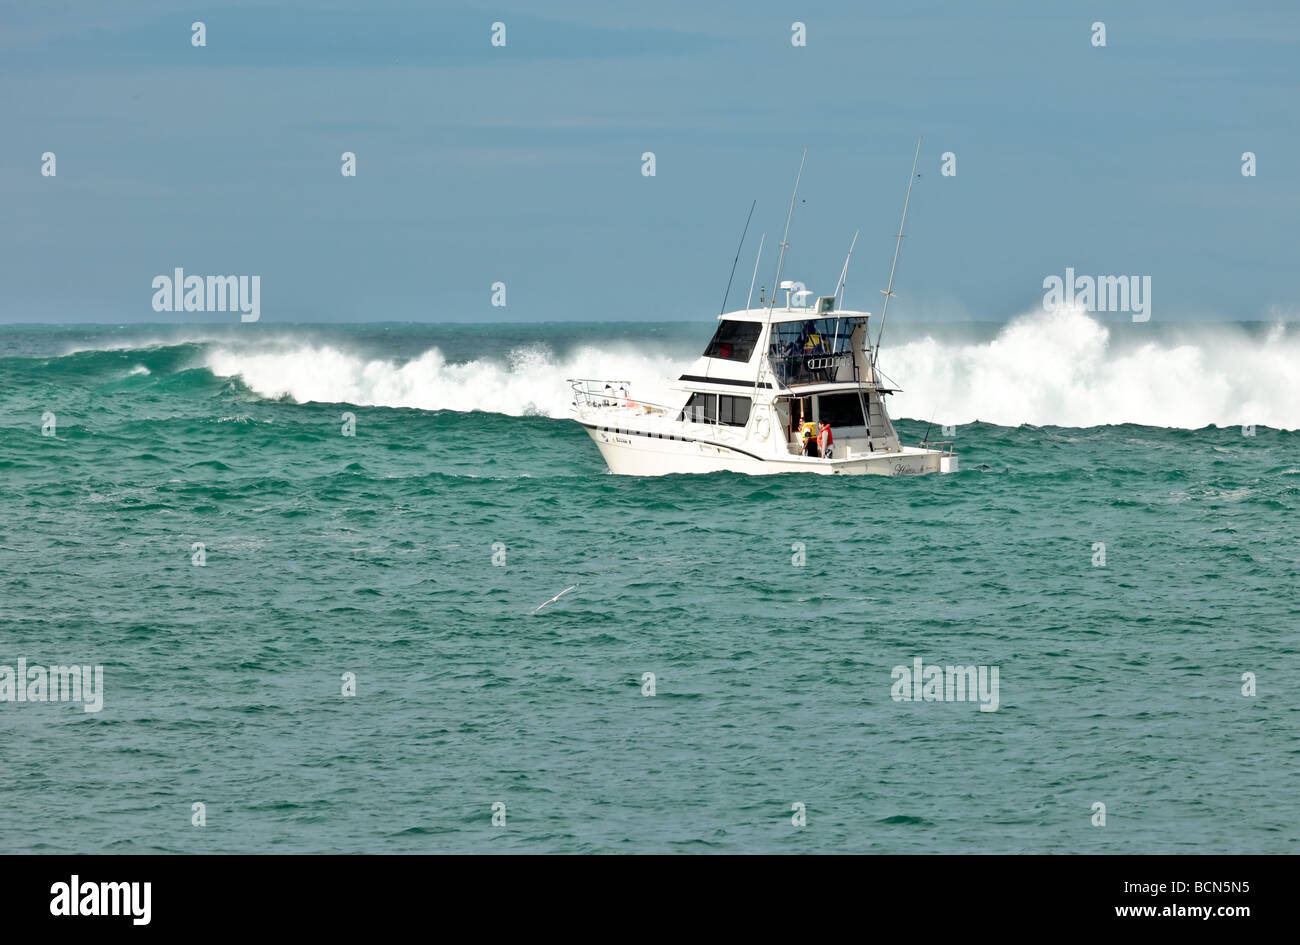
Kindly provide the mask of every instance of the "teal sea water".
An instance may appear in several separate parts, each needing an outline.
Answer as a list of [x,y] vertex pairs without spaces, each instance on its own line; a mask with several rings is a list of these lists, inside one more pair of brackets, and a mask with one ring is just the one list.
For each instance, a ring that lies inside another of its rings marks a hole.
[[[906,443],[952,421],[963,468],[955,475],[899,479],[716,475],[643,479],[610,476],[585,432],[563,416],[566,376],[623,376],[645,385],[684,366],[709,336],[708,325],[0,327],[0,665],[103,665],[103,710],[55,702],[0,702],[0,850],[7,852],[449,852],[1284,853],[1300,851],[1300,591],[1300,440],[1288,380],[1295,339],[1268,327],[1133,336],[1112,328],[1093,359],[1096,325],[1075,323],[1064,352],[1015,356],[1019,327],[967,325],[897,334],[898,428]],[[894,667],[927,664],[997,667],[998,704],[895,700]],[[193,804],[205,804],[206,827],[192,826]]]

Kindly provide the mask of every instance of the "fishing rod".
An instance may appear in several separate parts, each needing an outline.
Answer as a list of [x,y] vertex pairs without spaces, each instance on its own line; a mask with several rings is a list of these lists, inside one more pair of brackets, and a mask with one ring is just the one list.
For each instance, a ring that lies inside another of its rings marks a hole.
[[[771,298],[769,299],[763,334],[767,337],[770,350],[770,336],[773,304],[775,300],[788,244],[788,238],[794,208],[803,171],[805,167],[808,148],[805,146],[793,191],[782,240],[780,244],[781,248]],[[760,361],[751,395],[751,403],[756,402],[763,364],[766,359],[760,354]],[[758,411],[754,409],[751,413],[751,422],[756,422]],[[769,373],[772,368],[769,363]]]
[[752,301],[752,291],[755,283],[758,270],[765,241],[765,232],[760,239],[760,245],[757,252],[755,265],[746,305],[746,312],[750,309]]
[[836,307],[840,308],[840,297],[841,293],[846,287],[847,272],[851,258],[857,239],[860,234],[860,230],[855,232],[841,273],[836,285],[835,293]]
[[773,285],[773,291],[769,300],[767,324],[770,328],[771,312],[779,286],[785,254],[788,247],[788,236],[797,194],[803,171],[806,163],[807,148],[805,146],[791,201],[781,245],[781,252],[779,256],[778,265]]
[[937,406],[932,414],[927,426],[926,432],[920,444],[924,446],[928,441],[929,432],[932,427],[934,416],[937,411]]
[[729,278],[726,291],[720,312],[720,315],[725,313],[727,301],[734,276],[736,267],[743,245],[756,203],[756,198],[752,204],[743,230],[741,239]]

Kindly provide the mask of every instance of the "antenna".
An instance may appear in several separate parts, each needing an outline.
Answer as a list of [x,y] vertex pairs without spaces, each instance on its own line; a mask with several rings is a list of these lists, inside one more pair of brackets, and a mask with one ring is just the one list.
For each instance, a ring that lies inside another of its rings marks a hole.
[[887,289],[882,291],[886,298],[882,309],[880,326],[872,355],[873,369],[877,361],[880,344],[880,339],[883,334],[889,299],[893,297],[892,288],[896,266],[898,259],[906,216],[912,188],[916,175],[916,168],[923,135],[918,138],[918,143],[910,177],[901,220]]
[[838,308],[840,293],[846,282],[847,271],[853,250],[860,231],[855,232],[855,233],[839,279],[836,285],[834,296]]
[[765,240],[765,232],[761,237],[752,278],[746,305],[746,310],[750,309],[750,304],[752,300],[752,292],[756,279],[757,272],[761,258],[762,251]]
[[726,291],[720,312],[722,315],[726,310],[726,304],[740,253],[743,247],[744,241],[750,221],[756,205],[756,200],[754,200],[751,206],[737,251],[729,278]]

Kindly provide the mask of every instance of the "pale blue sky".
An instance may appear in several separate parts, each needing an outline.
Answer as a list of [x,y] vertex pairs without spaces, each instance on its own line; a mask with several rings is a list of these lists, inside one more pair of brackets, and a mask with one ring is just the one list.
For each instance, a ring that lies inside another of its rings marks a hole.
[[[810,148],[786,274],[829,294],[854,229],[862,229],[849,281],[849,304],[877,310],[916,137],[926,134],[891,317],[1004,319],[1039,305],[1048,274],[1151,275],[1154,319],[1300,317],[1295,258],[1300,239],[1300,7],[1293,3],[1037,3],[686,2],[410,3],[188,3],[145,0],[97,4],[18,2],[0,8],[0,321],[233,321],[229,315],[159,315],[150,308],[153,276],[172,272],[262,276],[262,321],[697,319],[716,314],[750,200],[759,202],[731,298],[743,302],[760,233],[776,246],[803,145]],[[339,175],[341,152],[357,153],[358,177]],[[206,22],[208,47],[190,46],[192,21]],[[492,21],[507,23],[507,47],[489,45]],[[57,153],[57,178],[40,176],[41,153]],[[1257,153],[1258,177],[1241,176],[1241,152]],[[494,281],[507,283],[507,308],[490,307]],[[790,45],[793,21],[807,23],[807,47]],[[657,177],[642,177],[640,154],[656,152]],[[942,152],[957,154],[957,176],[939,175]],[[1092,47],[1090,25],[1105,22],[1107,47]],[[776,256],[767,253],[758,280],[770,286]]]

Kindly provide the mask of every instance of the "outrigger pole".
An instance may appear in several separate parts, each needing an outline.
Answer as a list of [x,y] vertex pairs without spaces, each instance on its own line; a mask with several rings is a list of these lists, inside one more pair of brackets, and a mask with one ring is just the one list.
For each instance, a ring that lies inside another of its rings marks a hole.
[[[781,244],[781,248],[772,295],[769,300],[765,327],[767,332],[769,347],[771,342],[770,337],[771,313],[778,289],[786,250],[788,246],[788,236],[799,185],[806,162],[807,148],[805,145],[791,200]],[[759,367],[756,371],[751,403],[756,401],[762,366],[765,359],[760,353]],[[751,410],[751,423],[757,411]]]
[[761,237],[752,278],[746,305],[746,310],[749,310],[752,300],[752,291],[755,283],[765,239],[765,232]]
[[840,276],[835,289],[834,297],[836,300],[836,307],[839,308],[840,294],[846,283],[847,272],[856,241],[860,233],[860,230],[855,233],[852,241]]
[[750,223],[756,204],[756,199],[751,203],[751,209],[748,216],[743,230],[741,239],[729,278],[720,314],[724,314],[726,310],[726,305],[739,256],[742,250],[749,223]]
[[877,340],[872,353],[873,372],[878,358],[878,353],[886,317],[889,299],[893,297],[892,286],[902,240],[904,227],[911,191],[916,175],[916,168],[923,135],[918,138],[918,142],[908,186],[894,254],[887,289],[881,291],[886,296],[881,315],[880,328],[878,329]]
[[805,147],[789,209],[781,246],[781,252],[779,256],[778,266],[768,309],[768,322],[770,326],[770,313],[778,291],[785,253],[788,246],[788,235],[799,185],[806,161],[807,147]]

